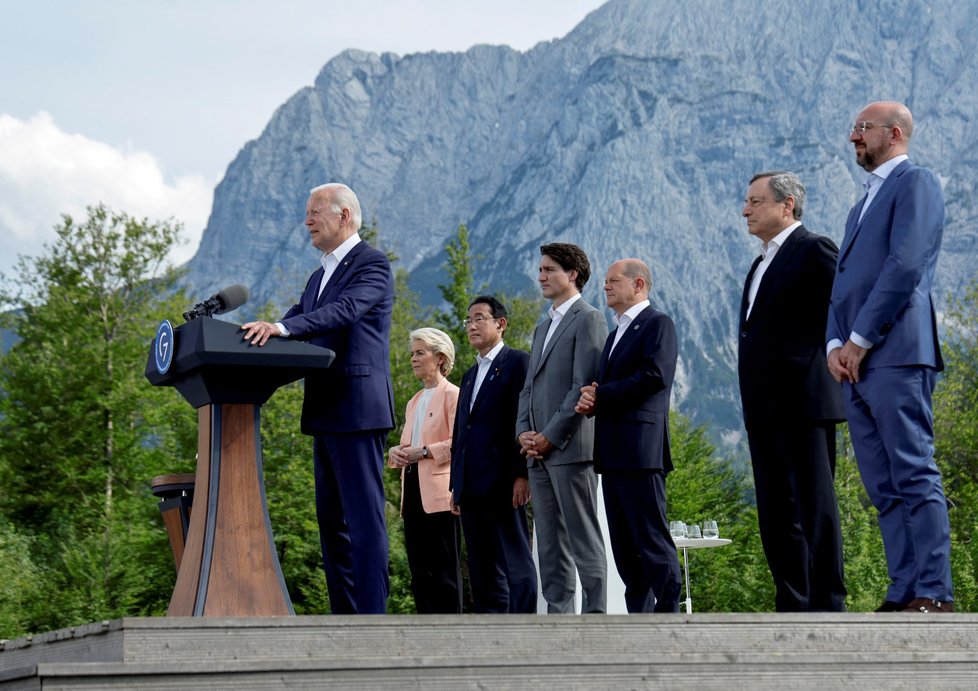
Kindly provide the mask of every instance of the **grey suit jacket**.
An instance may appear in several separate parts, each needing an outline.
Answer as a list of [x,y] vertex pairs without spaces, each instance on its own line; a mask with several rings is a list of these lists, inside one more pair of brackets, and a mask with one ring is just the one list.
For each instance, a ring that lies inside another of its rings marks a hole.
[[[556,447],[546,457],[546,462],[557,465],[585,462],[593,460],[594,420],[575,413],[574,408],[580,397],[580,388],[597,380],[602,349],[608,333],[607,321],[601,313],[580,298],[571,307],[559,323],[545,351],[543,345],[552,320],[547,318],[535,329],[526,381],[520,395],[516,429],[517,438],[522,432],[532,430],[541,433]],[[531,466],[536,462],[531,459],[527,464]]]

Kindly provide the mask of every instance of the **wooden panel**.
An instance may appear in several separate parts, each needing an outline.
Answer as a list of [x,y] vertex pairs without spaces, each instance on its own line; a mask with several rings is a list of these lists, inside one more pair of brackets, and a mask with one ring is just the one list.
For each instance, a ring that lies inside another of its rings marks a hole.
[[222,404],[221,465],[213,551],[204,616],[281,616],[290,614],[288,602],[283,598],[277,558],[266,528],[267,509],[260,474],[260,453],[256,425],[256,409],[253,405]]
[[162,519],[169,539],[175,562],[178,573],[185,548],[185,543],[183,531],[183,522],[180,507],[175,507],[167,511],[162,512]]
[[[175,587],[167,613],[168,616],[192,616],[194,612],[202,562],[207,513],[206,509],[192,512],[188,534]],[[198,453],[195,486],[195,501],[202,503],[206,507],[210,484],[209,480],[211,455],[212,418],[213,406],[205,405],[198,409]]]

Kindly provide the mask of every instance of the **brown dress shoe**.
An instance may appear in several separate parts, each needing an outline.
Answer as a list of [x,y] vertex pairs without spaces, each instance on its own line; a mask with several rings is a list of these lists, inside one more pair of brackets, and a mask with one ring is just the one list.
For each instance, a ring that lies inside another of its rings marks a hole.
[[927,598],[917,598],[908,604],[903,611],[908,612],[937,613],[949,613],[955,611],[953,602],[943,602]]
[[900,602],[886,600],[877,608],[874,611],[878,613],[883,612],[903,612],[908,606],[910,602]]

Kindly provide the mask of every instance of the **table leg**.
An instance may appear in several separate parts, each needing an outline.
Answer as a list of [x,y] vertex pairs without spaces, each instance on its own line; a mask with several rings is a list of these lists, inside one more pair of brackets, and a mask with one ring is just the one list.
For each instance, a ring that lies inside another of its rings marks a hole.
[[688,549],[685,547],[682,548],[683,553],[683,557],[685,577],[686,598],[685,603],[686,611],[687,615],[692,613],[692,603],[690,593],[690,582],[688,568]]

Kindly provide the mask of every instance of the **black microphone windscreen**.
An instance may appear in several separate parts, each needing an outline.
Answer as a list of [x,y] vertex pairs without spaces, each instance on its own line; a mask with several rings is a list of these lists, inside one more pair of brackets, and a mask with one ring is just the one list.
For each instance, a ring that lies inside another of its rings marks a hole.
[[221,302],[221,306],[214,312],[217,314],[223,314],[231,311],[246,303],[249,298],[249,291],[247,287],[241,284],[235,284],[224,288],[214,296]]

